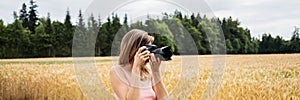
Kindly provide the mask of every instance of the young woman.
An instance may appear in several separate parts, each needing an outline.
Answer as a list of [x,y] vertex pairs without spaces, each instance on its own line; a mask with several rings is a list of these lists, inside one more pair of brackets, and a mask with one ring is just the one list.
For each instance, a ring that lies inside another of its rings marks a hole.
[[[166,89],[161,79],[161,75],[159,70],[161,62],[159,58],[155,58],[154,54],[147,51],[145,45],[150,44],[154,41],[154,37],[150,36],[147,32],[137,29],[133,29],[127,33],[123,38],[120,46],[119,65],[117,66],[113,66],[110,71],[110,79],[115,96],[117,100],[155,100],[168,99],[168,94]],[[146,60],[150,60],[147,63]]]

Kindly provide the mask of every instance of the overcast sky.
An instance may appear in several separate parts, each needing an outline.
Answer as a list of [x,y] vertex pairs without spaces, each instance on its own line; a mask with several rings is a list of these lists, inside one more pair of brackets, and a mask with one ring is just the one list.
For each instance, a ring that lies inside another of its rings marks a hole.
[[[238,19],[243,27],[248,27],[251,31],[251,35],[255,37],[259,37],[264,33],[271,33],[273,36],[278,35],[282,36],[285,39],[290,39],[295,26],[300,27],[300,0],[205,0],[206,4],[210,8],[214,15],[221,18],[226,17],[232,16],[234,19]],[[151,3],[151,0],[144,1],[140,3],[132,3],[126,7],[120,6],[120,4],[114,5],[111,3],[118,3],[125,4],[121,3],[128,0],[100,0],[100,4],[92,0],[37,0],[38,7],[38,13],[39,17],[45,17],[49,11],[50,12],[52,20],[57,20],[62,21],[64,20],[67,8],[69,7],[72,18],[72,22],[75,24],[78,14],[78,10],[81,9],[85,11],[88,9],[104,10],[108,10],[112,11],[111,8],[118,9],[122,16],[122,11],[128,12],[132,11],[132,14],[129,13],[129,17],[134,15],[134,13],[139,13],[142,11],[149,13],[149,11],[154,11],[155,9],[148,7],[153,7],[157,9],[157,11],[173,11],[175,6],[173,7],[168,4],[163,4],[155,1]],[[6,24],[7,23],[11,23],[13,20],[13,11],[19,12],[23,2],[29,5],[29,0],[0,0],[0,19],[4,20]],[[200,3],[195,3],[194,4],[195,0],[184,0],[184,3],[182,0],[176,3],[180,4],[188,4],[188,7],[193,7],[195,8],[200,6],[203,7]],[[101,15],[102,19],[106,19],[107,14],[99,14],[95,16]],[[140,7],[139,11],[133,12],[137,9],[133,9],[133,7]],[[90,6],[94,4],[98,4],[93,6],[97,7],[95,8]],[[102,6],[98,7],[97,5]]]

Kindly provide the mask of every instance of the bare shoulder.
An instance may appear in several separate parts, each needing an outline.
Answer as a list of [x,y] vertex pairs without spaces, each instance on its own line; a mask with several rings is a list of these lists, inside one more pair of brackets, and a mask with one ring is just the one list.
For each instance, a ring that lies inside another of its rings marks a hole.
[[120,71],[119,67],[121,66],[112,66],[110,70],[110,75],[111,77],[109,78],[114,78],[118,76],[117,73],[120,73],[119,69]]
[[112,87],[113,90],[116,95],[121,99],[125,99],[128,89],[128,87],[121,79],[123,78],[120,78],[120,77],[122,73],[118,72],[121,70],[120,67],[121,66],[112,66],[111,70],[110,71],[110,79]]
[[121,75],[119,74],[122,74],[119,68],[117,67],[119,66],[112,66],[112,68],[110,70],[110,80],[113,86],[118,84],[122,83],[122,81],[120,77]]
[[112,68],[110,70],[110,78],[112,82],[118,82],[119,83],[120,81],[124,81],[121,79],[125,78],[125,76],[124,78],[125,74],[122,70],[120,66],[119,65],[117,66],[112,66]]

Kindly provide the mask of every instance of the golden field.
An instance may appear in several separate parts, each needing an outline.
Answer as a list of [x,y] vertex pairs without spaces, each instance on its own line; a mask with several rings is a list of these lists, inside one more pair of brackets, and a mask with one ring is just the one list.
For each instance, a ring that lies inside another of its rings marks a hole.
[[[219,79],[215,81],[220,83],[220,85],[210,85],[208,79],[215,76],[211,73],[213,69],[214,59],[217,56],[207,55],[193,56],[198,57],[199,69],[197,77],[190,80],[187,78],[181,78],[182,71],[191,68],[190,66],[183,64],[184,58],[177,56],[173,57],[173,60],[168,62],[164,62],[163,75],[163,81],[172,99],[178,99],[187,98],[191,100],[197,100],[203,98],[222,99],[226,100],[231,99],[291,99],[295,100],[300,99],[300,54],[269,54],[265,55],[228,55],[224,56],[226,65],[224,72],[220,74]],[[0,59],[0,100],[14,100],[18,99],[39,100],[43,100],[47,99],[54,100],[59,100],[63,99],[70,100],[83,100],[87,99],[81,89],[86,87],[80,87],[77,79],[73,65],[72,58],[40,58],[36,59]],[[109,79],[109,70],[113,65],[111,57],[96,57],[94,62],[100,79],[103,84],[97,84],[105,87],[105,90],[98,90],[104,92],[100,95],[97,96],[103,99],[114,99]],[[188,89],[192,89],[191,93],[187,92],[183,92]],[[197,75],[191,72],[191,76]],[[210,96],[204,96],[206,93]],[[188,86],[191,84],[196,86]],[[180,84],[187,84],[185,85],[178,85]]]

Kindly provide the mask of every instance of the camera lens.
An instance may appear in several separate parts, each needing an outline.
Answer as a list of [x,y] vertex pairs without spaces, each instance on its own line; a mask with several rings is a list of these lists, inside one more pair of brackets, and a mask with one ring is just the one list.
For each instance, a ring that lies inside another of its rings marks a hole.
[[[156,45],[145,45],[146,47],[146,49],[142,51],[148,50],[149,51],[151,52],[149,53],[154,53],[155,57],[158,58],[159,58],[163,61],[173,60],[171,59],[172,53],[171,48],[170,46],[166,46],[159,48],[158,49]],[[148,59],[147,62],[149,61]]]

